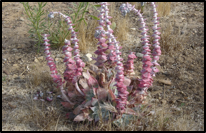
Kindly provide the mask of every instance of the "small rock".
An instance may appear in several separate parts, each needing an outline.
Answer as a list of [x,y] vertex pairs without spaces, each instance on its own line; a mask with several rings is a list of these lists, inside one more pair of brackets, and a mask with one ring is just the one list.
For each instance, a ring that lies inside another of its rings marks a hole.
[[21,60],[21,57],[17,56],[16,57],[15,55],[14,60],[18,61],[16,60]]
[[26,47],[26,44],[19,44],[17,47],[17,49],[22,49]]
[[19,51],[15,48],[11,49],[14,51]]
[[89,69],[95,72],[98,72],[98,67],[96,65],[92,64],[87,64],[89,65]]
[[157,99],[154,101],[157,103],[160,101]]
[[44,61],[44,56],[39,56],[41,57],[37,57],[37,59],[42,61],[43,59]]
[[182,20],[186,19],[182,17],[181,17]]
[[141,57],[142,59],[143,55],[142,53],[137,53],[136,55],[137,57]]
[[88,53],[87,52],[86,56],[88,59],[88,61],[91,61],[92,60],[91,56],[92,58],[92,54]]
[[167,101],[166,100],[162,100],[161,102],[162,104],[166,104]]
[[196,35],[197,31],[197,30],[193,29],[193,30]]
[[137,49],[138,48],[142,47],[142,44],[140,43],[134,43],[134,45]]
[[171,85],[172,84],[170,80],[167,80],[161,79],[157,81],[160,83],[162,83],[167,85]]
[[9,102],[8,105],[12,108],[16,108],[16,104],[12,102]]
[[35,56],[34,62],[39,63],[39,61]]
[[154,115],[155,113],[155,111],[150,111],[150,113],[148,114]]
[[136,28],[130,28],[131,30],[136,31]]
[[[167,60],[167,62],[171,64],[175,63],[175,62],[174,58],[172,58],[168,57]],[[159,55],[163,58],[165,56],[161,55]]]
[[18,67],[18,64],[13,64],[13,67]]
[[189,100],[188,97],[184,97],[185,100]]
[[13,79],[18,77],[18,75],[14,74],[12,77]]
[[55,58],[55,61],[56,63],[61,62],[62,59],[60,58]]
[[5,116],[7,112],[7,111],[2,110],[2,118],[5,117]]
[[184,95],[185,95],[183,91],[179,92]]
[[9,70],[7,69],[3,69],[3,74],[4,72],[7,76],[9,74]]
[[151,99],[151,103],[156,103],[154,102],[158,103],[160,101],[157,99]]
[[24,21],[23,17],[20,17],[19,21],[20,19],[20,21]]
[[171,104],[173,104],[177,101],[175,100],[170,100],[169,103]]
[[7,94],[7,91],[2,88],[2,95],[3,95]]
[[93,56],[91,54],[87,54],[80,57],[80,58],[83,62],[87,63],[93,60],[91,57]]
[[64,59],[65,55],[63,54],[58,54],[57,53],[56,58],[60,58]]
[[175,106],[170,108],[173,110],[176,111],[181,111],[181,109]]

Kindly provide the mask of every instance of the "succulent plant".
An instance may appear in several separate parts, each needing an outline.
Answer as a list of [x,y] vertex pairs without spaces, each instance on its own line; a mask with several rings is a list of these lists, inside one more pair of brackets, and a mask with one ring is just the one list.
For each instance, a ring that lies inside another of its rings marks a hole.
[[[120,5],[120,10],[124,16],[129,12],[133,11],[140,18],[142,35],[143,53],[143,68],[141,71],[141,78],[137,77],[134,72],[134,59],[136,59],[135,53],[131,52],[128,56],[128,60],[123,64],[122,61],[119,43],[114,36],[112,28],[109,27],[112,23],[108,20],[112,17],[108,16],[109,11],[107,2],[102,2],[99,9],[100,13],[98,16],[99,18],[99,25],[96,29],[94,36],[99,42],[97,43],[98,47],[95,53],[97,57],[92,59],[97,61],[94,65],[90,65],[88,69],[85,69],[85,63],[80,59],[78,41],[76,33],[73,28],[73,25],[69,17],[59,12],[51,12],[48,17],[54,18],[55,13],[64,17],[68,25],[72,35],[70,41],[65,39],[65,45],[63,48],[63,52],[65,55],[64,61],[66,66],[63,81],[60,75],[57,75],[56,67],[51,56],[50,56],[48,40],[48,34],[43,35],[45,43],[44,42],[45,47],[46,59],[50,68],[52,78],[60,90],[62,95],[61,97],[63,101],[61,104],[66,108],[73,111],[67,113],[67,118],[72,119],[75,121],[82,121],[86,120],[91,121],[98,121],[102,119],[106,121],[111,120],[118,125],[123,122],[127,125],[132,117],[139,116],[138,111],[142,105],[146,104],[147,89],[153,84],[153,77],[158,70],[155,66],[160,64],[157,63],[161,52],[158,40],[160,39],[157,25],[159,24],[158,21],[156,9],[154,2],[151,3],[154,13],[154,24],[153,29],[154,33],[153,35],[154,39],[153,44],[154,49],[152,54],[153,58],[150,57],[151,53],[150,52],[149,36],[147,34],[148,29],[147,28],[143,17],[139,10],[135,9],[135,7],[128,3]],[[70,46],[70,42],[75,45],[72,49]],[[104,53],[109,50],[109,54]],[[51,100],[51,98],[47,98],[47,100]],[[36,95],[35,99],[37,99]]]

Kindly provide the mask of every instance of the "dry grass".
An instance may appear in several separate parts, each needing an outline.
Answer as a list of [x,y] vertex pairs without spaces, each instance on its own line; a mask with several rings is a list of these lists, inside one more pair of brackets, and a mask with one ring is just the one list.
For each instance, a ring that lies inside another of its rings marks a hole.
[[[160,37],[161,37],[159,42],[160,42],[161,49],[163,54],[166,54],[171,56],[175,53],[182,51],[184,49],[183,46],[188,41],[188,37],[184,34],[181,33],[182,29],[178,26],[178,27],[169,23],[170,24],[161,25],[161,31],[160,29],[161,34]],[[178,28],[178,30],[173,29],[175,28]]]
[[[189,116],[186,116],[182,110],[174,112],[169,106],[165,104],[159,105],[156,103],[151,102],[153,101],[148,101],[148,104],[153,106],[150,108],[143,108],[140,113],[144,113],[148,114],[148,112],[153,111],[156,113],[153,115],[147,115],[144,117],[134,118],[129,124],[125,126],[123,125],[119,127],[115,126],[110,120],[107,122],[103,122],[100,118],[100,122],[96,124],[89,124],[87,121],[78,123],[74,123],[66,119],[66,114],[68,110],[61,106],[60,101],[62,100],[55,98],[58,93],[55,93],[53,102],[49,102],[33,101],[33,95],[36,88],[40,88],[45,93],[51,86],[51,78],[48,73],[43,71],[48,68],[37,65],[35,67],[31,67],[32,71],[34,72],[28,81],[28,89],[32,92],[29,97],[27,97],[21,102],[21,106],[12,111],[4,124],[2,124],[2,130],[20,130],[20,131],[24,130],[53,131],[185,131],[194,130],[195,125]],[[174,117],[176,113],[179,113],[178,117]],[[141,125],[138,123],[141,122]]]
[[[89,51],[88,47],[91,46],[97,47],[96,45],[98,41],[95,37],[94,39],[94,34],[97,26],[99,25],[97,21],[93,19],[89,19],[88,21],[88,25],[87,26],[83,25],[82,26],[79,31],[78,38],[80,38],[80,50],[82,50],[81,52],[85,53]],[[116,7],[115,2],[109,2],[110,6],[108,6],[110,13],[109,11],[109,16],[113,16],[112,17],[110,20],[111,22],[115,22],[116,23],[116,27],[114,31],[114,34],[118,41],[128,40],[126,35],[129,30],[129,27],[128,18],[123,18],[118,11],[118,13],[115,11],[117,11]],[[91,15],[98,16],[98,13],[96,12],[93,14]]]
[[90,21],[87,26],[86,31],[86,38],[85,39],[87,44],[88,42],[90,48],[91,47],[95,47],[98,45],[96,45],[98,41],[94,36],[94,35],[96,28],[98,25],[99,24],[98,21],[94,20],[88,20]]
[[44,66],[40,66],[39,63],[35,63],[37,64],[31,65],[31,69],[34,70],[30,73],[31,77],[30,82],[34,88],[41,85],[43,83],[45,84],[43,85],[48,85],[53,83],[52,79],[50,75],[49,68],[50,67],[46,66],[46,63]]
[[[33,93],[23,101],[20,107],[12,111],[7,119],[6,123],[3,124],[2,128],[5,132],[5,130],[27,130],[50,131],[185,131],[194,130],[195,125],[189,116],[184,115],[183,111],[175,112],[171,110],[170,106],[165,104],[161,105],[154,104],[150,100],[148,104],[153,106],[150,108],[143,108],[140,113],[144,113],[148,114],[150,111],[154,111],[156,113],[153,115],[147,115],[144,117],[134,118],[127,126],[123,125],[118,127],[111,122],[111,120],[105,122],[100,119],[100,122],[96,124],[89,124],[86,120],[85,122],[75,123],[68,121],[65,117],[68,110],[64,109],[60,104],[60,100],[55,98],[56,94],[54,96],[54,101],[50,102],[33,101]],[[40,87],[44,93],[47,89],[52,87],[48,84],[45,84],[45,82],[48,83],[52,80],[43,74],[42,73],[42,67],[38,66],[33,70],[37,70],[33,74],[30,81],[28,83],[31,90],[36,90],[34,89]],[[179,113],[179,117],[174,117],[174,113]],[[38,77],[38,82],[36,78],[36,77]],[[44,87],[41,85],[44,84]],[[141,125],[138,123],[141,122]]]
[[117,23],[116,22],[117,27],[114,33],[114,36],[118,38],[116,39],[121,42],[127,40],[128,38],[127,39],[127,34],[129,30],[128,21],[127,17],[125,18],[121,16],[118,15],[118,21],[116,21]]
[[[127,15],[124,19],[120,13],[121,12],[115,12],[118,11],[117,7],[115,6],[115,2],[110,2],[109,10],[109,15],[113,17],[113,18],[110,19],[111,22],[115,22],[116,24],[116,29],[115,27],[114,34],[116,38],[117,36],[117,40],[121,42],[122,41],[128,40],[127,35],[128,31],[129,33],[130,24],[128,16]],[[86,28],[86,29],[82,27],[79,31],[78,37],[81,38],[80,44],[80,48],[82,51],[84,53],[88,51],[88,44],[96,45],[97,41],[94,37],[95,28],[98,26],[98,21],[94,20],[90,19],[92,20],[88,20],[88,24]],[[158,2],[156,3],[157,5],[158,17],[161,17],[168,16],[170,13],[171,2]],[[169,42],[172,38],[171,31],[172,30],[171,27],[170,27],[165,30],[164,28],[164,35],[161,35],[164,39],[161,40],[166,42],[171,43]],[[140,2],[130,2],[130,4],[135,5],[136,8],[139,9],[141,8]],[[182,36],[175,41],[177,42],[172,42],[173,44],[178,45],[179,42],[182,43]],[[91,15],[97,16],[98,14],[99,13],[95,13]],[[166,50],[167,51],[168,51],[167,47]],[[148,4],[147,6],[149,6]],[[145,12],[147,12],[146,10]]]
[[88,45],[88,41],[86,41],[86,28],[84,23],[83,22],[79,25],[81,26],[79,27],[81,30],[80,29],[78,35],[82,37],[79,39],[79,48],[82,53],[84,53],[88,52],[87,49]]
[[171,8],[171,2],[156,2],[157,6],[158,17],[162,17],[167,16],[170,14]]

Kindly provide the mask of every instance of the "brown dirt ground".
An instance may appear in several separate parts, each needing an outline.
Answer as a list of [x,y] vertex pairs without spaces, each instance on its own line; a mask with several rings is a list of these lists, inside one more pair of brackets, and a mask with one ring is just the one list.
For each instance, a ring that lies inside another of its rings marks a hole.
[[[181,38],[187,38],[186,40],[174,48],[172,52],[166,49],[168,47],[173,47],[173,44],[165,44],[165,49],[162,50],[163,53],[160,57],[161,72],[156,75],[153,86],[149,91],[153,99],[157,100],[158,107],[162,107],[163,103],[169,107],[178,107],[182,109],[185,115],[190,115],[190,120],[195,122],[197,126],[194,130],[204,130],[204,2],[178,2],[176,3],[172,3],[171,13],[167,16],[160,19],[160,25],[162,33],[169,27],[170,23],[172,27],[171,35],[176,35],[174,39]],[[36,54],[36,48],[34,46],[34,41],[28,37],[28,26],[24,23],[28,21],[24,13],[24,9],[22,4],[18,2],[3,2],[2,5],[2,130],[43,130],[45,129],[33,121],[26,121],[27,117],[31,117],[34,121],[36,119],[35,114],[31,114],[30,109],[34,104],[32,101],[33,94],[38,89],[47,90],[47,89],[51,90],[52,86],[45,85],[48,80],[51,81],[48,75],[49,73],[42,48],[39,54]],[[46,8],[55,11],[66,12],[69,4],[65,2],[60,2],[53,5],[49,2]],[[130,42],[124,41],[122,44],[128,46],[123,48],[123,57],[124,59],[131,48],[134,52],[141,52],[141,48],[136,48],[135,45],[129,45],[131,41],[134,42],[135,36],[132,36]],[[55,102],[42,104],[39,101],[39,109],[41,106],[50,107],[59,108],[60,100],[55,100]],[[62,73],[64,69],[64,64],[57,64],[58,71]],[[140,71],[141,65],[140,59],[135,62],[138,71]],[[53,55],[61,54],[61,50],[52,50]],[[131,19],[131,27],[134,28],[136,23],[135,19]],[[58,126],[58,130],[64,130],[66,126],[63,124]],[[178,119],[181,115],[177,113],[173,113],[173,116]],[[163,80],[171,81],[171,84],[167,84],[162,81]],[[91,54],[95,47],[89,49]],[[163,47],[166,42],[162,42],[161,46]],[[64,119],[65,112],[60,118]],[[130,31],[131,36],[135,31]],[[36,3],[31,2],[31,6]],[[52,119],[49,115],[47,118]],[[118,7],[121,3],[117,3]],[[150,14],[145,13],[145,16]],[[171,52],[173,54],[167,54]]]

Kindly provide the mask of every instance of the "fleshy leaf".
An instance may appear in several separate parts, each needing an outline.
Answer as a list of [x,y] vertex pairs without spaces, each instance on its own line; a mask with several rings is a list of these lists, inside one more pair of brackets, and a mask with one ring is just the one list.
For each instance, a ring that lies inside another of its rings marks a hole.
[[82,73],[82,74],[84,78],[89,79],[90,78],[90,74],[89,74],[85,72]]
[[92,105],[92,100],[87,101],[84,105],[84,107],[87,107]]
[[90,64],[89,69],[95,72],[96,74],[98,71],[98,67],[96,65]]
[[117,113],[117,111],[115,107],[116,106],[114,106],[110,103],[103,102],[105,103],[102,105],[103,108],[111,112]]
[[84,114],[85,113],[82,113],[78,115],[74,118],[74,121],[84,121],[86,118]]
[[73,112],[75,115],[79,114],[81,111],[83,103],[82,104],[76,107]]
[[73,92],[68,92],[68,96],[71,98],[75,97],[77,95]]
[[98,100],[106,101],[108,94],[108,89],[100,88],[98,88],[97,91],[97,96]]
[[98,85],[98,83],[96,79],[90,75],[89,71],[87,69],[87,74],[89,75],[88,84],[89,86],[93,86]]
[[91,103],[92,106],[96,106],[95,105],[98,101],[98,99],[96,98],[92,98]]
[[[90,88],[89,87],[87,83],[86,79],[82,79],[82,77],[79,81],[79,84],[84,88],[82,89],[86,91]],[[84,93],[86,93],[85,91]]]
[[88,107],[94,112],[95,107]]
[[116,97],[112,91],[112,90],[109,89],[108,94],[108,98],[113,101],[114,101]]

